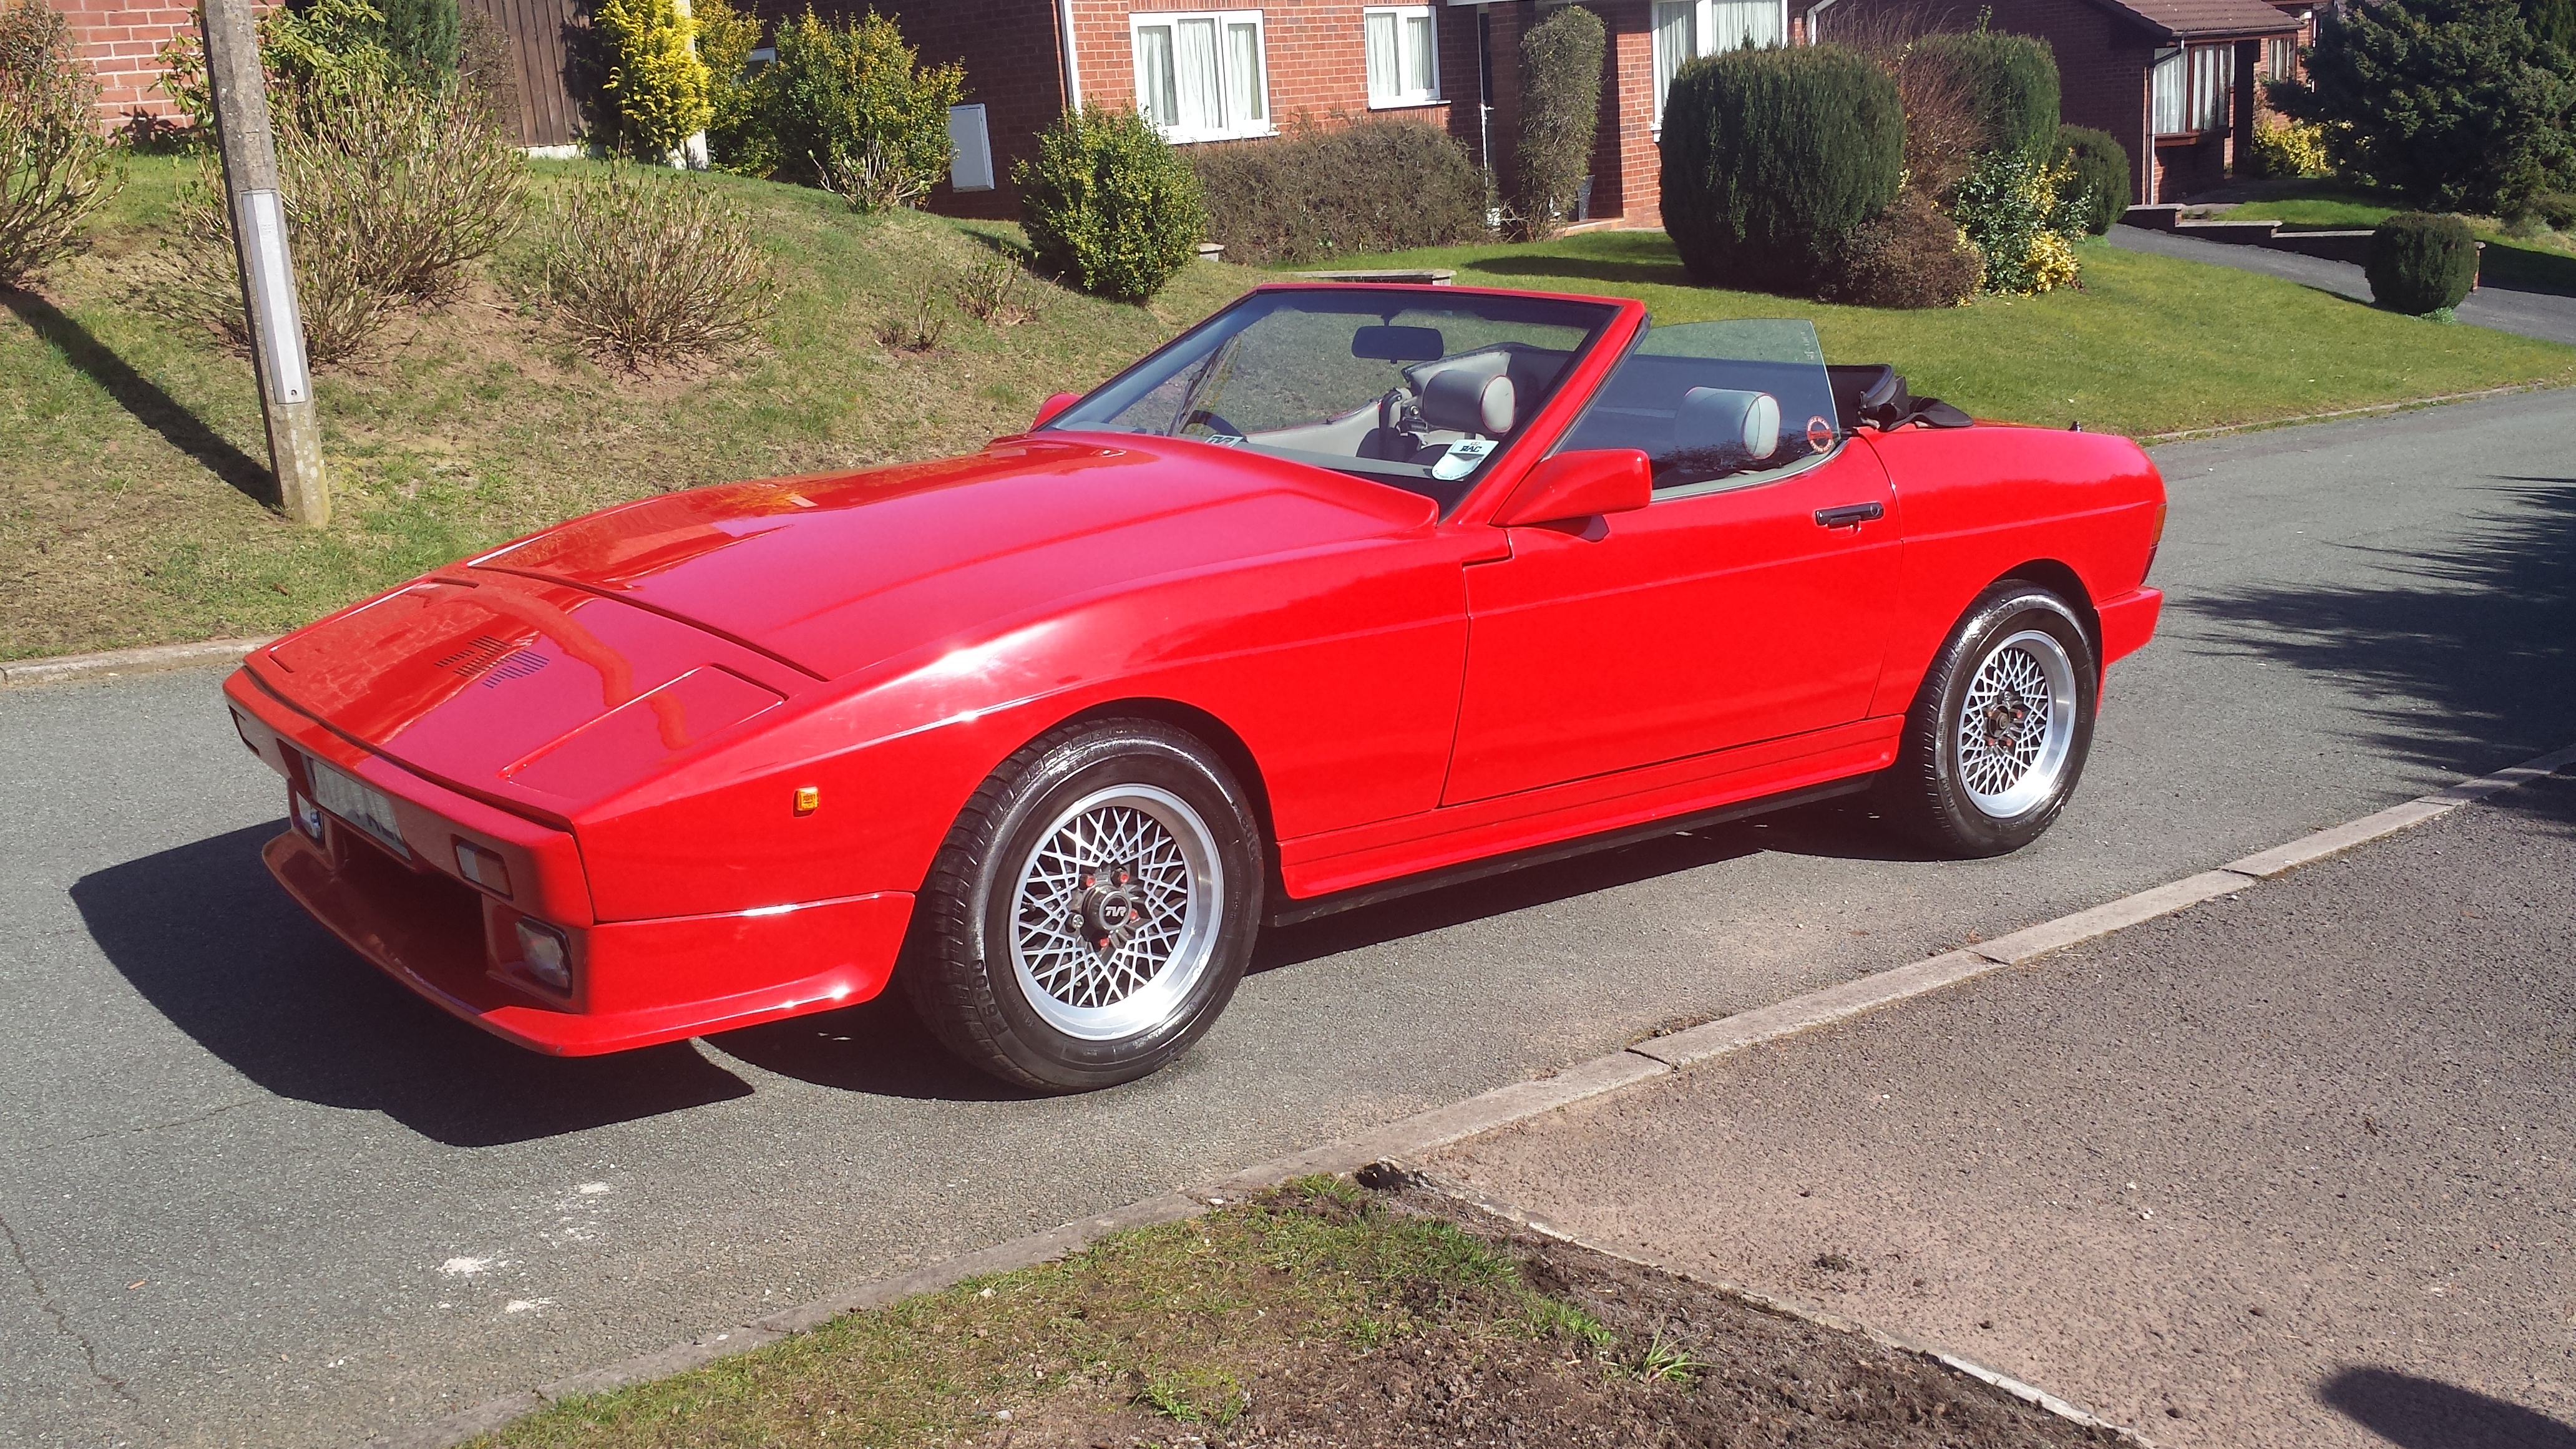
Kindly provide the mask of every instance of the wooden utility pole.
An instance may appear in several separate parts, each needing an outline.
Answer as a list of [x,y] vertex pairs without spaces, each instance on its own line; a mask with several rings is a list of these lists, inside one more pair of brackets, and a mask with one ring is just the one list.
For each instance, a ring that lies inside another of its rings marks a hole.
[[293,522],[318,527],[328,522],[330,502],[277,171],[270,116],[251,0],[205,0],[201,13],[208,76],[214,104],[223,179],[273,469],[285,514]]

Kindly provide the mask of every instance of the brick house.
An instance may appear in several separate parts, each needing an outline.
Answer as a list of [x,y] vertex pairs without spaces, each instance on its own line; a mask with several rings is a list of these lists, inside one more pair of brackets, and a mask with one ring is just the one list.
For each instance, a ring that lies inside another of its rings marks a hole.
[[163,69],[157,57],[162,47],[181,34],[194,35],[196,28],[191,0],[53,0],[69,21],[80,57],[100,83],[99,114],[104,126],[133,126],[138,117],[163,121],[177,115],[176,108],[156,86]]
[[[1992,30],[2037,36],[2051,44],[2061,78],[2061,116],[2067,123],[2096,128],[2119,138],[2131,160],[2134,205],[2173,201],[2216,185],[2237,170],[2237,158],[2251,145],[2261,76],[2291,76],[2312,19],[2306,5],[2253,0],[1986,0],[1987,23]],[[1827,0],[1807,13],[1811,28],[1821,41],[1882,7],[1890,20],[1915,8],[1906,0]]]

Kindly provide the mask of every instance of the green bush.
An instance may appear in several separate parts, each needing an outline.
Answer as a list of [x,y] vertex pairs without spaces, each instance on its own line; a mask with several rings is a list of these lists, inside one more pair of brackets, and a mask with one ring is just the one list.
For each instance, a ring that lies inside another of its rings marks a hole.
[[367,0],[316,0],[300,10],[280,4],[260,19],[261,60],[269,75],[293,98],[327,105],[326,97],[344,91],[371,91],[384,85],[411,81],[417,75],[399,62],[386,43],[384,14]]
[[1599,115],[1606,33],[1601,19],[1588,9],[1568,5],[1523,33],[1520,63],[1520,123],[1512,204],[1520,232],[1534,240],[1550,236],[1575,215],[1581,183],[1590,170]]
[[2324,129],[2320,124],[2293,120],[2267,109],[2257,115],[2250,150],[2243,169],[2250,175],[2274,178],[2316,177],[2326,175],[2329,165],[2325,148]]
[[2006,295],[2033,295],[2078,282],[2080,267],[2072,245],[2083,233],[2084,214],[2060,203],[2072,167],[2053,167],[2027,152],[2006,150],[1991,153],[1955,187],[1954,215],[1984,262],[1983,290]]
[[621,174],[615,170],[558,194],[539,243],[540,290],[550,307],[588,348],[633,367],[718,352],[753,341],[774,308],[776,289],[771,263],[759,245],[750,213],[729,204],[702,178]]
[[1040,135],[1038,155],[1017,162],[1012,179],[1021,192],[1024,230],[1037,257],[1085,291],[1119,300],[1139,300],[1156,292],[1190,260],[1208,222],[1202,189],[1189,164],[1166,142],[1153,124],[1135,111],[1085,110],[1065,114]]
[[2060,123],[2060,82],[2048,42],[2028,36],[1982,31],[1967,33],[1935,33],[1915,41],[1909,60],[1921,59],[1950,69],[1968,94],[1983,140],[1982,151],[2010,151],[2045,157],[2053,146]]
[[770,114],[774,103],[771,71],[754,69],[750,54],[760,47],[763,25],[756,15],[725,0],[694,0],[692,11],[698,26],[698,51],[709,72],[710,119],[707,130],[711,161],[718,168],[745,175],[767,177],[777,170],[781,161]]
[[2455,216],[2402,213],[2389,217],[2373,231],[2364,268],[2377,305],[2411,315],[2422,315],[2454,307],[2470,293],[2479,263],[2476,239],[2465,222]]
[[382,17],[382,45],[397,61],[417,73],[433,79],[452,75],[458,68],[461,52],[462,28],[458,0],[379,0],[378,6]]
[[764,79],[771,98],[771,124],[783,170],[840,193],[861,211],[917,204],[950,167],[947,109],[963,100],[965,85],[961,64],[924,67],[894,21],[871,11],[855,22],[825,21],[809,7],[801,17],[781,23],[776,36],[777,59]]
[[1885,211],[1861,226],[1844,241],[1837,265],[1821,290],[1822,300],[1874,307],[1912,309],[1963,305],[1977,289],[1982,275],[1982,260],[1957,223],[1920,189],[1908,185]]
[[2274,82],[2265,91],[2273,106],[2293,118],[2323,125],[2326,151],[2337,173],[2392,188],[2417,207],[2503,216],[2516,215],[2538,191],[2564,188],[2576,158],[2569,117],[2576,112],[2576,80],[2566,51],[2536,39],[2512,0],[2375,0],[2363,5],[2320,7],[2306,82]]
[[2537,193],[2530,202],[2530,214],[2561,232],[2576,231],[2576,194],[2561,191]]
[[2057,131],[2057,145],[2067,160],[2065,189],[2060,192],[2060,202],[2070,220],[2080,220],[2083,232],[2102,236],[2126,211],[2133,191],[2128,153],[2109,132],[2063,124]]
[[19,0],[0,11],[0,287],[17,286],[72,249],[81,222],[113,195],[120,181],[110,166],[113,147],[94,125],[97,84],[78,60],[68,21],[43,0]]
[[592,19],[607,50],[609,72],[604,87],[616,112],[616,143],[625,153],[656,162],[671,158],[690,137],[705,130],[711,117],[708,69],[694,52],[695,23],[671,0],[597,0]]
[[1663,212],[1667,230],[1691,276],[1707,283],[1810,295],[1827,277],[1846,238],[1895,200],[1902,180],[1903,120],[1896,84],[1879,66],[1853,50],[1825,46],[1738,50],[1691,62],[1671,82],[1660,143]]
[[1416,121],[1388,119],[1330,128],[1304,126],[1279,139],[1191,148],[1190,164],[1203,189],[1209,220],[1208,239],[1226,245],[1228,260],[1249,263],[1300,263],[1348,252],[1387,252],[1477,240],[1486,234],[1486,193],[1483,175],[1460,143],[1436,127]]

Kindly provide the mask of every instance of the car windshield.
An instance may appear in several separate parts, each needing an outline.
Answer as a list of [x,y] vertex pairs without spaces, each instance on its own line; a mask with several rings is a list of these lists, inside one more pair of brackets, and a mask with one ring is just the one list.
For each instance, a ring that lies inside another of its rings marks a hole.
[[1653,327],[1608,378],[1561,445],[1565,449],[1636,448],[1648,453],[1657,494],[1735,484],[1773,476],[1831,453],[1846,434],[1814,325],[1802,319],[1737,319]]
[[1425,494],[1448,510],[1551,397],[1573,361],[1616,315],[1613,306],[1557,299],[1462,294],[1429,288],[1257,292],[1177,340],[1050,422],[1050,428],[1186,437],[1322,466]]

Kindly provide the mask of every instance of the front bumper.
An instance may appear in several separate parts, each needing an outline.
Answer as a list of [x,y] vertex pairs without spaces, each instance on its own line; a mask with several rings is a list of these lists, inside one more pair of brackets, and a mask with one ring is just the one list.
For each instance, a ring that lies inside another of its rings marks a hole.
[[[290,896],[360,955],[444,1010],[522,1046],[555,1055],[592,1055],[656,1044],[864,1001],[883,991],[909,920],[911,895],[889,892],[719,914],[622,921],[593,920],[573,833],[523,819],[445,788],[349,744],[237,673],[225,690],[244,741],[309,800],[305,758],[326,760],[392,797],[400,849],[327,814],[318,842],[293,825],[263,849],[263,859]],[[528,974],[518,961],[517,926],[524,915],[558,927],[571,945],[573,989],[560,994]],[[461,839],[500,855],[510,865],[512,899],[470,884],[457,873],[453,847]]]

